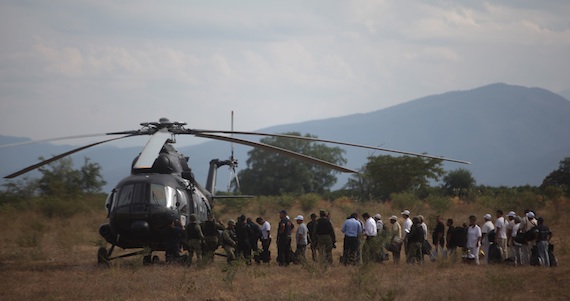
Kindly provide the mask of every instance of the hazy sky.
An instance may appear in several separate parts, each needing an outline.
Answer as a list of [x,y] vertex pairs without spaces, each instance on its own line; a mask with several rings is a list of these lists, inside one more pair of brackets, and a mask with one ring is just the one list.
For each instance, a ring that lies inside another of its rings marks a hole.
[[556,92],[570,88],[570,1],[495,1],[202,1],[4,0],[0,2],[0,135],[29,137],[34,139],[135,129],[144,121],[155,121],[164,116],[173,120],[187,122],[189,128],[230,129],[230,110],[235,110],[235,130],[254,130],[274,125],[373,111],[424,96],[454,90],[465,90],[496,82],[543,88]]

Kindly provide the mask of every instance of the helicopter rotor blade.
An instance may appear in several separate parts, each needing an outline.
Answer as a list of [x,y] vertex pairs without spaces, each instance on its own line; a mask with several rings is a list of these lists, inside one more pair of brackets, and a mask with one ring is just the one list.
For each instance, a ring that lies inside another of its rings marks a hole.
[[83,150],[100,144],[129,137],[131,136],[130,135],[124,136],[105,140],[94,143],[77,148],[72,150],[53,157],[51,158],[30,166],[11,174],[4,177],[4,178],[9,179],[13,178],[31,171],[62,158]]
[[146,168],[151,168],[159,154],[165,142],[171,137],[171,133],[165,128],[159,130],[151,136],[149,140],[145,146],[138,159],[133,168],[139,169]]
[[233,137],[220,136],[216,135],[206,134],[196,131],[195,130],[192,134],[199,137],[238,143],[239,144],[260,148],[266,150],[275,152],[291,157],[310,163],[319,165],[333,169],[338,171],[350,173],[358,173],[357,171],[347,168],[322,160],[308,156],[285,149],[266,144],[261,143],[242,139]]
[[100,133],[98,134],[93,134],[81,135],[69,136],[52,138],[37,140],[33,140],[27,141],[8,144],[0,145],[0,148],[5,148],[19,146],[23,145],[39,143],[56,141],[65,140],[79,139],[84,138],[99,137],[103,136],[110,135],[109,133]]
[[443,157],[424,154],[398,150],[358,144],[351,143],[310,137],[299,136],[280,134],[274,134],[253,132],[235,131],[226,131],[204,130],[196,130],[194,132],[216,134],[214,133],[227,134],[252,135],[274,137],[290,138],[310,141],[330,143],[355,147],[364,148],[383,151],[415,156],[441,160],[446,161],[464,164],[471,164],[471,162],[467,161]]

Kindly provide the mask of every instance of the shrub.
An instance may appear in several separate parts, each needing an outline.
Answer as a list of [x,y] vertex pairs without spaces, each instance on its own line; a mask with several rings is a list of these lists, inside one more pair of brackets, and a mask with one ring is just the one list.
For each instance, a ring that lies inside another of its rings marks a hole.
[[451,208],[452,202],[451,198],[446,196],[441,196],[433,195],[428,198],[428,202],[430,206],[433,210],[439,214],[442,214]]
[[407,209],[413,212],[418,212],[423,206],[423,202],[417,197],[415,193],[411,192],[404,192],[400,193],[394,193],[389,197],[392,201],[392,208],[399,210]]
[[318,194],[312,193],[308,193],[310,194],[305,194],[303,195],[299,198],[300,204],[302,211],[306,212],[310,211],[318,204],[321,199],[321,198]]
[[295,201],[295,197],[292,195],[283,195],[279,197],[278,197],[276,202],[280,209],[289,209],[294,205]]

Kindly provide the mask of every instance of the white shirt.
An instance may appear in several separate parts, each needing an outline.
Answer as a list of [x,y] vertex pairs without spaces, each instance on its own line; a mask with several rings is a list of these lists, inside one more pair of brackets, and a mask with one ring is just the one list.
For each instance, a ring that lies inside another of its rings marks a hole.
[[519,224],[514,224],[513,228],[512,229],[511,237],[514,238],[517,236],[519,229],[521,225],[521,223],[517,223]]
[[364,230],[366,235],[370,237],[376,236],[377,234],[377,228],[376,221],[371,217],[369,217],[365,222]]
[[269,238],[269,232],[271,229],[270,223],[267,221],[265,221],[262,225],[261,227],[262,237],[265,241],[266,240]]
[[307,240],[308,229],[305,223],[300,223],[297,229],[296,236],[296,241],[297,245],[307,245],[308,241]]
[[407,237],[410,231],[412,226],[412,222],[410,218],[409,217],[405,219],[403,226],[403,233],[402,233],[404,237]]
[[504,217],[499,217],[496,221],[495,223],[496,235],[498,235],[498,238],[505,239],[507,238],[506,232],[508,223],[507,225],[505,222],[505,221]]
[[481,228],[477,225],[473,226],[475,227],[469,226],[469,228],[468,226],[466,247],[469,248],[473,248],[477,247],[477,243],[478,239],[482,236]]
[[[492,222],[490,221],[486,221],[481,229],[481,232],[485,234],[489,233],[492,230],[494,230],[494,226]],[[489,243],[487,242],[489,242],[487,234],[483,240],[483,242]]]

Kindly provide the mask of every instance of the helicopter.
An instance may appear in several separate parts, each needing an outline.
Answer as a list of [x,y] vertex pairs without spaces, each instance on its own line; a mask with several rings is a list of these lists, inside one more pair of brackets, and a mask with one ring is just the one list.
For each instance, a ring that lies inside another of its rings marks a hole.
[[[152,253],[166,251],[166,233],[175,221],[186,227],[190,221],[190,215],[194,214],[199,222],[205,221],[211,213],[216,199],[228,197],[235,198],[252,196],[216,196],[215,192],[217,169],[228,165],[234,174],[239,161],[233,156],[233,143],[259,148],[295,158],[309,163],[316,164],[342,172],[357,173],[355,170],[285,149],[263,143],[234,137],[233,135],[243,135],[266,136],[299,139],[398,153],[466,164],[471,164],[466,161],[352,143],[309,137],[254,132],[234,131],[232,114],[232,131],[190,129],[186,128],[187,123],[171,121],[167,118],[162,118],[157,122],[143,122],[138,130],[105,133],[104,135],[120,136],[79,147],[22,169],[3,178],[11,179],[72,154],[100,144],[135,136],[150,135],[149,139],[141,152],[132,162],[130,175],[122,179],[108,195],[105,202],[108,222],[99,226],[99,234],[112,246],[108,249],[102,245],[97,252],[97,261],[101,264],[108,264],[111,260],[133,256],[142,255],[144,264],[159,262],[159,257]],[[176,135],[191,135],[198,137],[224,141],[232,143],[231,155],[228,160],[211,159],[205,187],[197,182],[185,156],[177,151],[174,147]],[[129,253],[112,257],[115,247],[139,250]],[[42,140],[47,141],[94,136],[85,135]]]

